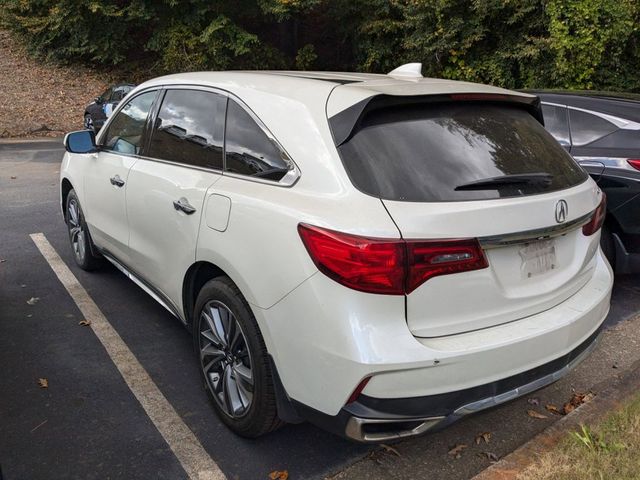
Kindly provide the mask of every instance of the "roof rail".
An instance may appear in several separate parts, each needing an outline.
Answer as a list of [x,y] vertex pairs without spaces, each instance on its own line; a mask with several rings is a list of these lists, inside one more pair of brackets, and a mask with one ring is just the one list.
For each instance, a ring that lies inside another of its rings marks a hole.
[[388,73],[388,75],[395,78],[404,79],[412,79],[423,78],[422,73],[422,64],[418,62],[413,63],[408,63],[400,66]]

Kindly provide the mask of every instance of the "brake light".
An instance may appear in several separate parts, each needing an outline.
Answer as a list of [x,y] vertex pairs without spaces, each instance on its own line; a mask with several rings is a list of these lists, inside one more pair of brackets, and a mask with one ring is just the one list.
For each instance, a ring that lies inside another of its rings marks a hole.
[[640,170],[640,159],[628,159],[627,162],[634,168],[638,170]]
[[300,223],[298,230],[310,256],[320,271],[336,281],[350,288],[364,292],[395,295],[401,295],[410,293],[429,279],[436,276],[486,268],[488,263],[478,241],[474,239],[431,241],[417,241],[393,240],[363,237],[329,230]]
[[602,226],[605,218],[606,212],[606,196],[603,191],[602,198],[600,203],[594,212],[589,222],[582,227],[582,231],[585,236],[590,236],[597,232]]

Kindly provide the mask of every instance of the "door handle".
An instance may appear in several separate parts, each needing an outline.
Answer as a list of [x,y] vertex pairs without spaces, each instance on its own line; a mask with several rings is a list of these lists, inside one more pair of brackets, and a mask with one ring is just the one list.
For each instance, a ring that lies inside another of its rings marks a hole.
[[189,204],[188,200],[186,198],[182,197],[179,200],[175,201],[173,201],[173,203],[175,210],[184,212],[185,214],[189,215],[193,214],[196,210],[196,208]]
[[116,174],[115,176],[110,178],[110,183],[114,186],[119,187],[119,188],[125,185],[125,182],[121,179],[119,175]]

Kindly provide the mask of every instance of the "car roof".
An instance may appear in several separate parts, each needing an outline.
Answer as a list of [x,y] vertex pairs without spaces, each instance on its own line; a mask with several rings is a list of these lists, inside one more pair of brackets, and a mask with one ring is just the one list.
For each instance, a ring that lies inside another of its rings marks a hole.
[[308,97],[323,95],[326,100],[331,94],[332,100],[327,107],[327,115],[331,116],[364,99],[377,95],[410,96],[467,93],[506,94],[515,96],[534,98],[526,93],[507,90],[497,87],[475,83],[433,78],[413,77],[401,78],[384,74],[347,72],[291,71],[213,71],[211,72],[195,72],[174,74],[156,78],[142,84],[138,88],[145,88],[150,86],[191,84],[218,87],[237,94],[242,98],[241,91],[249,89],[260,91],[300,100],[299,90],[304,89]]
[[543,102],[554,103],[587,110],[598,112],[633,121],[640,122],[640,95],[621,93],[586,91],[546,91],[528,91],[526,92],[538,95]]

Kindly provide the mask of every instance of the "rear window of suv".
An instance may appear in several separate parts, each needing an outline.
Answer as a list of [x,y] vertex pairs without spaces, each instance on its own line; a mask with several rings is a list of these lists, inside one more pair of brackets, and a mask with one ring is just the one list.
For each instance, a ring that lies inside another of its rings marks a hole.
[[[387,107],[367,113],[349,140],[338,147],[339,152],[349,176],[356,187],[365,193],[388,200],[427,202],[475,200],[520,196],[544,193],[572,187],[585,181],[589,177],[573,159],[530,113],[516,106],[461,102]],[[501,177],[545,173],[546,182],[498,183],[480,189],[456,189],[463,185]]]

